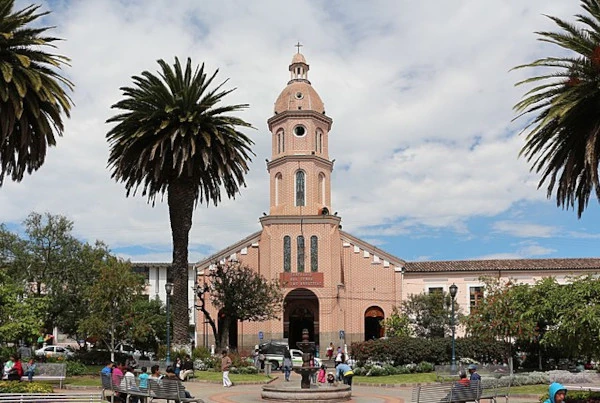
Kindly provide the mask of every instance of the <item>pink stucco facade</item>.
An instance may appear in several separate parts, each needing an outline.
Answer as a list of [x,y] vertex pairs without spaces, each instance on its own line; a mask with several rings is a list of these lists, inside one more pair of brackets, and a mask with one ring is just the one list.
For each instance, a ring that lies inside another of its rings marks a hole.
[[[596,272],[600,266],[600,259],[579,259],[496,261],[476,263],[464,261],[444,262],[406,262],[341,230],[341,217],[337,216],[331,196],[331,174],[335,166],[329,157],[329,138],[333,120],[326,115],[324,103],[308,79],[309,65],[299,52],[293,58],[289,68],[290,80],[276,99],[273,115],[267,120],[272,136],[272,154],[266,168],[270,179],[270,213],[260,218],[261,229],[195,265],[200,284],[213,263],[235,258],[270,279],[286,279],[283,319],[257,323],[239,323],[232,344],[240,350],[249,350],[259,342],[259,331],[266,340],[287,338],[293,347],[302,327],[309,327],[311,335],[320,345],[321,355],[331,341],[337,346],[384,335],[378,323],[411,294],[429,292],[431,288],[441,288],[447,292],[451,283],[459,286],[457,300],[464,312],[468,312],[472,297],[472,291],[481,285],[480,276],[485,275],[516,278],[528,283],[550,275],[563,279],[566,275]],[[196,344],[210,346],[215,342],[210,328],[204,324],[202,313],[197,311]],[[299,243],[299,238],[304,241],[303,259]],[[344,331],[345,339],[340,339],[340,330]],[[210,315],[218,317],[214,307]]]

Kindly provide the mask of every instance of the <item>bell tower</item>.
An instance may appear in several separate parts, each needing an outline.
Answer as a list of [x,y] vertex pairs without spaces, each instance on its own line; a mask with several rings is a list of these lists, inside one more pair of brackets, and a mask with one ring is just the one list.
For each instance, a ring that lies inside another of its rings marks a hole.
[[275,102],[274,114],[267,122],[272,135],[272,155],[267,167],[270,177],[270,216],[304,216],[327,215],[331,214],[331,175],[333,168],[333,162],[329,160],[328,149],[328,137],[333,121],[326,115],[323,102],[308,79],[309,66],[299,49],[298,43],[298,52],[293,56],[289,69],[291,78]]

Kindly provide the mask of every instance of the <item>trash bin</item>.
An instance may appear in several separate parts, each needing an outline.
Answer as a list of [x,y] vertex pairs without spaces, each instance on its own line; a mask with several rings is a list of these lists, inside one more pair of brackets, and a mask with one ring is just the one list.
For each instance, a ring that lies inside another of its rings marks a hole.
[[272,365],[270,361],[266,361],[264,364],[264,371],[265,375],[270,376],[271,372],[271,369]]

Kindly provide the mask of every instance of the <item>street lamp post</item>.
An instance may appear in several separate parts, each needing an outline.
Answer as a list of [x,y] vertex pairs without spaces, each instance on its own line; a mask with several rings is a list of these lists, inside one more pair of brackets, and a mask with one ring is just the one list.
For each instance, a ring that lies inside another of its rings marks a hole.
[[455,298],[457,294],[458,288],[454,283],[449,288],[451,299],[451,317],[452,339],[452,348],[451,365],[451,369],[454,374],[456,367],[455,344],[455,313],[454,306]]
[[166,362],[167,366],[170,365],[170,347],[171,349],[170,340],[170,296],[173,289],[173,284],[169,282],[165,283],[166,299],[166,320],[167,324],[166,333]]

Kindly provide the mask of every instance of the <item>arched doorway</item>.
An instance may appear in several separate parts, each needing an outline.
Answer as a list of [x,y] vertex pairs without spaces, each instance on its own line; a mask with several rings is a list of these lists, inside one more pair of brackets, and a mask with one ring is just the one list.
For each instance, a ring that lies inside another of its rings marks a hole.
[[[230,324],[229,331],[228,344],[230,349],[237,350],[238,344],[238,320],[235,318],[233,318]],[[220,333],[225,315],[220,310],[218,314],[218,319],[217,328]]]
[[309,335],[309,340],[319,344],[319,302],[317,296],[311,291],[307,289],[301,288],[292,291],[284,298],[284,327],[283,331],[284,337],[288,339],[288,345],[292,348],[297,348],[297,342],[301,342],[302,329],[308,329]]
[[381,321],[384,320],[384,314],[382,308],[375,306],[373,306],[368,308],[365,312],[364,322],[364,326],[365,340],[377,339],[384,336],[384,329],[382,325],[381,326]]

